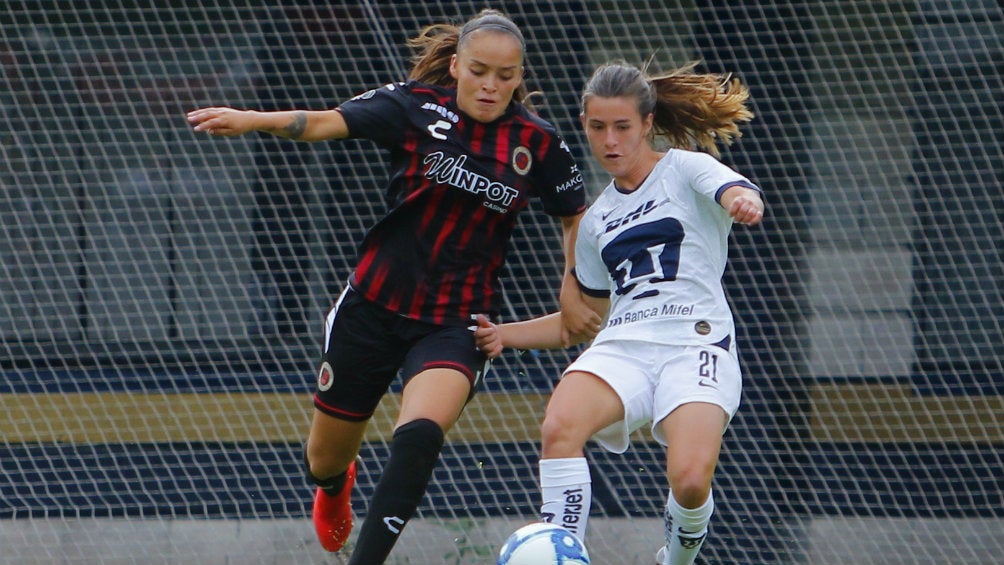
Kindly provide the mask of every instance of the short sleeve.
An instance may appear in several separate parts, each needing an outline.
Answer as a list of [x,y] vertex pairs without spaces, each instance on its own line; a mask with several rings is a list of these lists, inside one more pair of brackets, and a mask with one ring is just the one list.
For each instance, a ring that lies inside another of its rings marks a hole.
[[404,83],[391,83],[379,88],[368,91],[344,102],[337,108],[343,115],[349,130],[349,138],[367,139],[386,146],[396,145],[402,141],[407,117],[408,86]]
[[722,193],[731,186],[743,186],[760,192],[760,189],[747,178],[710,155],[697,152],[689,153],[690,157],[683,167],[685,176],[691,179],[691,187],[696,191],[718,202]]
[[610,287],[609,276],[598,246],[598,238],[590,227],[592,223],[590,214],[588,213],[580,222],[575,245],[575,275],[580,287],[586,295],[597,297],[610,297]]
[[568,146],[560,136],[555,133],[550,137],[545,156],[535,168],[535,180],[545,213],[554,216],[575,216],[586,209],[586,195],[582,175],[574,159]]

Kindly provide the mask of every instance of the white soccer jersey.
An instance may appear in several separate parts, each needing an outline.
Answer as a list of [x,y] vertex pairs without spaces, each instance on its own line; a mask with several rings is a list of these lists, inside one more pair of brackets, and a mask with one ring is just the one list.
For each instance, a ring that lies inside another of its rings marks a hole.
[[717,201],[726,188],[738,185],[760,190],[746,178],[708,154],[673,148],[663,157],[640,187],[629,193],[619,191],[611,182],[587,211],[580,224],[575,253],[577,278],[587,294],[610,297],[611,303],[607,323],[593,342],[622,339],[686,345],[716,343],[734,333],[734,322],[721,282],[727,260],[727,240],[733,221]]

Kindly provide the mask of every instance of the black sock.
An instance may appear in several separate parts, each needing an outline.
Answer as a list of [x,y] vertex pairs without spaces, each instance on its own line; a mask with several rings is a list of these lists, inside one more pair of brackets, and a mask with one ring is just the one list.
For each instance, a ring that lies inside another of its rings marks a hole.
[[405,525],[414,514],[423,496],[442,448],[444,436],[442,429],[429,419],[419,419],[403,425],[395,431],[390,450],[390,456],[371,500],[348,565],[376,565],[384,563]]
[[308,479],[323,490],[329,495],[334,496],[338,495],[341,491],[345,484],[347,479],[347,471],[333,477],[322,479],[315,477],[311,471],[309,461],[307,457],[306,450],[304,450],[304,456],[305,472]]

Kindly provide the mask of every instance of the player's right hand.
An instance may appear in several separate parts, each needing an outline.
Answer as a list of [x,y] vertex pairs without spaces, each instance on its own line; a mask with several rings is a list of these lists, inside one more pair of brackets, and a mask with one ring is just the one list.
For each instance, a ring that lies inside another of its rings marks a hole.
[[567,347],[593,339],[598,333],[602,327],[603,320],[601,316],[592,309],[583,299],[580,290],[576,289],[568,292],[562,292],[560,299],[561,303],[561,314],[562,320],[561,337],[563,345]]
[[210,107],[195,110],[187,113],[187,121],[193,125],[194,132],[204,132],[216,136],[235,136],[244,134],[253,130],[253,117],[255,112],[248,110],[241,110],[225,107]]
[[500,356],[504,349],[500,332],[498,326],[490,321],[484,314],[477,314],[477,326],[473,327],[474,336],[477,347],[490,359],[494,359]]
[[752,195],[740,195],[733,200],[728,210],[728,214],[732,217],[735,222],[749,226],[754,226],[758,224],[762,221],[764,214],[764,203],[759,197],[754,194]]

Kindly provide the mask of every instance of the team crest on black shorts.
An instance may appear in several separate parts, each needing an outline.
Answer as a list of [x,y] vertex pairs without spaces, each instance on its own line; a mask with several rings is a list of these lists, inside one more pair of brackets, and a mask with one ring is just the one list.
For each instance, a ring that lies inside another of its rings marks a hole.
[[333,383],[332,366],[327,362],[322,362],[318,376],[318,389],[321,391],[326,391],[330,389]]

